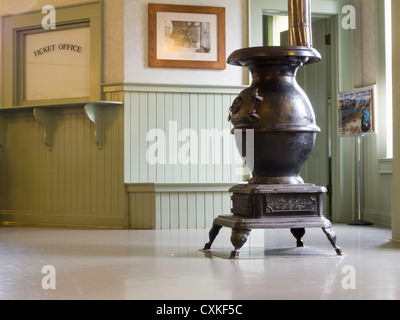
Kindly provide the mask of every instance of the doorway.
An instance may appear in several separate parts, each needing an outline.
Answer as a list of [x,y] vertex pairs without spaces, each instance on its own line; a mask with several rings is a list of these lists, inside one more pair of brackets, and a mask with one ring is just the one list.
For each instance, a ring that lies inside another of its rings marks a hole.
[[[312,27],[313,35],[313,47],[322,55],[322,60],[318,63],[305,66],[299,69],[296,78],[298,83],[306,93],[312,104],[315,114],[317,124],[321,131],[317,136],[315,147],[301,173],[301,175],[305,183],[310,183],[320,186],[329,186],[328,191],[331,187],[331,136],[332,128],[328,125],[331,123],[330,114],[330,72],[331,68],[330,53],[327,42],[329,31],[329,20],[325,18],[313,18],[313,23]],[[263,22],[264,28],[264,34],[263,41],[265,46],[284,46],[288,45],[288,33],[287,16],[264,16]],[[325,214],[328,218],[332,219],[331,193],[328,193],[324,195],[324,209]]]

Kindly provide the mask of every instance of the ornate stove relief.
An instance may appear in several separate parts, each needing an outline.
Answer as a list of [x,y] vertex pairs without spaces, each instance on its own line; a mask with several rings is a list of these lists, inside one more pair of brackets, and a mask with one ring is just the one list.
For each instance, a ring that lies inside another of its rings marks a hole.
[[[251,103],[245,103],[243,97],[239,95],[234,101],[232,105],[229,110],[229,114],[228,119],[229,123],[231,121],[235,124],[252,124],[255,120],[255,119],[259,120],[260,116],[256,110],[257,105],[261,103],[265,99],[258,94],[259,88],[255,88],[250,96],[251,98]],[[239,110],[241,112],[239,115]]]
[[234,101],[232,105],[229,110],[229,114],[228,121],[231,121],[233,115],[237,114],[240,110],[243,104],[243,100],[242,97],[238,96]]
[[290,197],[279,195],[266,195],[265,198],[266,202],[265,211],[266,215],[276,214],[274,213],[283,214],[300,213],[316,215],[318,214],[318,198],[314,195],[308,195],[288,196]]

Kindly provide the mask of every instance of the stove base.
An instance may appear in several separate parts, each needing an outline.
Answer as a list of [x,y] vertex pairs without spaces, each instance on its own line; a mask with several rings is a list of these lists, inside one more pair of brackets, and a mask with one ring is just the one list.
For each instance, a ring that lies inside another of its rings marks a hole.
[[289,228],[296,241],[296,247],[303,247],[302,237],[304,236],[306,228],[321,228],[327,237],[336,252],[337,255],[343,255],[342,250],[336,244],[336,236],[330,221],[323,216],[322,211],[322,196],[326,189],[312,185],[249,185],[234,186],[230,191],[232,191],[233,208],[232,209],[233,215],[223,215],[219,216],[214,220],[213,225],[209,233],[209,242],[205,245],[203,250],[209,250],[222,227],[227,227],[232,229],[231,241],[234,247],[230,257],[232,259],[238,258],[240,248],[245,244],[252,229],[280,229]]

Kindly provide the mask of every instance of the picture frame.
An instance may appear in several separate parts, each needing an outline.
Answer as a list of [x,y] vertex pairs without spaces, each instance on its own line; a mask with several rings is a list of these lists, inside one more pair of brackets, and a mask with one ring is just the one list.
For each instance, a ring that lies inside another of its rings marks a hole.
[[375,133],[375,116],[374,116],[376,104],[376,85],[365,87],[339,93],[338,96],[339,129],[339,136],[343,137],[346,136],[357,136]]
[[219,7],[180,5],[158,4],[150,3],[148,7],[149,15],[149,39],[148,54],[150,67],[175,68],[226,69],[225,11],[225,7]]

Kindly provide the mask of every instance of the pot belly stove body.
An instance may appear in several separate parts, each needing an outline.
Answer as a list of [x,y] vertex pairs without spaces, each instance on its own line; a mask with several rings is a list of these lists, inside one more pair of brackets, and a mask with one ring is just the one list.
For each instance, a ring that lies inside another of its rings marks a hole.
[[306,228],[321,228],[338,255],[342,255],[342,250],[336,246],[336,237],[330,221],[325,218],[323,212],[323,195],[327,189],[310,184],[306,184],[300,176],[301,170],[308,159],[315,144],[316,134],[321,131],[316,124],[313,108],[308,98],[296,81],[296,71],[305,64],[316,63],[321,60],[320,54],[312,48],[310,0],[288,0],[290,46],[282,47],[259,47],[240,49],[231,54],[228,60],[229,64],[245,67],[251,72],[253,80],[249,88],[243,90],[235,100],[229,111],[229,119],[234,127],[233,131],[237,146],[252,175],[248,183],[235,186],[229,190],[232,194],[232,215],[223,215],[216,218],[209,233],[210,241],[205,245],[204,250],[210,250],[213,242],[222,227],[232,228],[231,241],[234,247],[230,258],[238,258],[239,251],[246,241],[252,229],[267,229],[288,228],[296,239],[298,248],[303,246],[302,238]]

